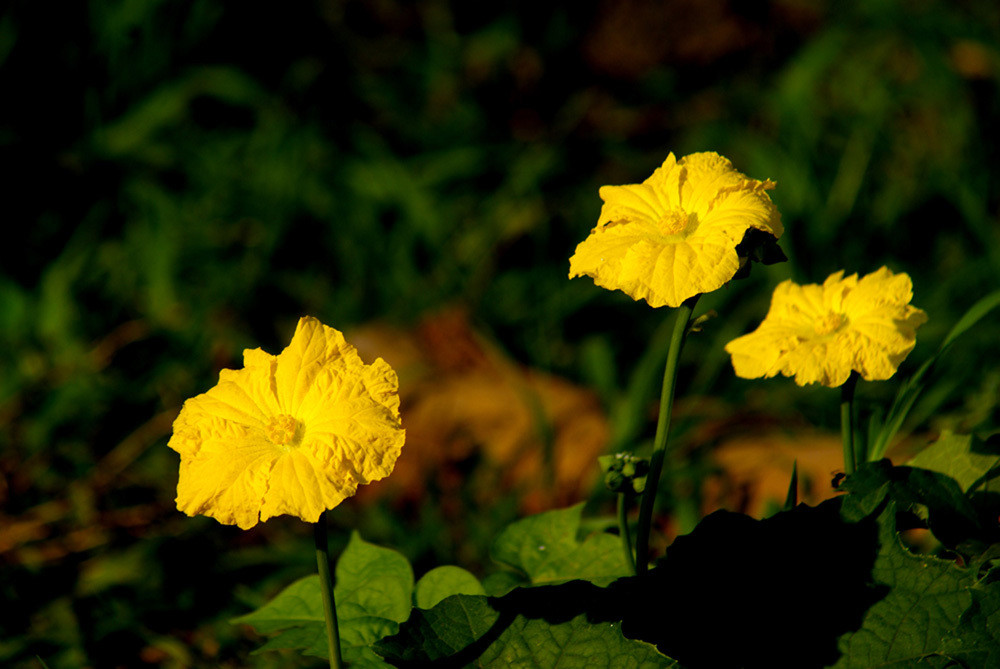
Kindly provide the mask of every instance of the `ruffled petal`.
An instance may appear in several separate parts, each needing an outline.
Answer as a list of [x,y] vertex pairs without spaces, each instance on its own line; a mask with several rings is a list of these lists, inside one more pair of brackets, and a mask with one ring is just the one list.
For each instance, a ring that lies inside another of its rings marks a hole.
[[261,522],[273,517],[286,514],[296,516],[307,522],[316,522],[323,511],[336,506],[346,498],[355,494],[359,482],[351,476],[337,477],[337,470],[322,460],[315,458],[308,448],[300,448],[285,454],[276,461],[270,473],[269,487],[259,507]]
[[912,294],[912,285],[907,275],[894,275],[885,267],[860,279],[855,274],[845,278],[842,271],[832,274],[821,286],[814,284],[800,286],[789,281],[783,282],[775,289],[767,316],[755,332],[729,342],[726,346],[737,375],[746,378],[768,377],[778,373],[794,377],[797,384],[819,383],[832,387],[841,386],[854,370],[867,380],[884,380],[894,375],[899,365],[914,348],[916,328],[926,321],[926,313],[908,304]]
[[620,186],[604,186],[599,189],[599,195],[604,201],[600,214],[597,227],[602,227],[610,223],[644,220],[655,222],[666,212],[655,190],[647,184],[633,184]]
[[268,473],[273,462],[280,456],[280,452],[258,431],[235,422],[212,416],[200,416],[188,423],[187,433],[182,429],[179,437],[177,429],[170,443],[178,439],[197,443],[197,449],[188,449],[182,455],[176,501],[178,509],[190,516],[201,515],[212,517],[225,524],[235,524],[246,530],[257,523],[262,499],[268,485]]
[[290,344],[278,356],[278,363],[275,375],[278,395],[283,411],[291,415],[296,415],[304,398],[309,392],[318,374],[330,367],[339,367],[343,369],[360,369],[363,365],[355,349],[346,342],[342,333],[321,323],[313,317],[303,317],[299,321]]
[[175,422],[169,446],[181,454],[177,507],[189,515],[202,514],[245,529],[276,515],[291,514],[313,523],[322,511],[333,507],[356,492],[357,487],[389,475],[406,439],[399,418],[398,380],[392,368],[382,359],[366,366],[341,333],[308,316],[300,320],[291,344],[277,357],[256,349],[244,351],[245,369],[223,371],[218,386],[186,402]]
[[775,184],[750,179],[735,170],[729,160],[715,153],[695,153],[677,160],[672,153],[642,184],[602,187],[598,193],[604,201],[596,227],[570,258],[570,278],[585,275],[592,277],[597,285],[613,290],[621,290],[636,300],[645,300],[652,306],[678,306],[689,297],[718,289],[732,279],[741,264],[735,250],[751,227],[758,228],[779,237],[782,233],[780,216],[767,193]]
[[730,160],[714,152],[701,152],[686,156],[678,162],[682,170],[681,185],[681,204],[685,210],[695,212],[702,216],[707,213],[721,190],[731,188],[746,178],[734,169]]
[[694,209],[701,221],[699,229],[724,232],[736,244],[742,241],[745,234],[752,227],[768,233],[777,238],[784,234],[780,214],[765,191],[774,187],[773,181],[761,182],[743,178],[733,185],[718,188],[711,199],[705,198],[698,200],[698,206]]

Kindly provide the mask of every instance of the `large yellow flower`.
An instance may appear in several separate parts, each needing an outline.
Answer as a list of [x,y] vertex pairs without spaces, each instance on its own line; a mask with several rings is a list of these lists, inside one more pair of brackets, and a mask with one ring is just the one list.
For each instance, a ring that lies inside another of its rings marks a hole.
[[340,332],[311,317],[302,317],[290,344],[276,357],[256,348],[244,350],[244,369],[222,371],[217,386],[186,401],[174,424],[169,446],[181,455],[177,507],[188,515],[202,514],[247,529],[276,515],[291,514],[309,522],[355,493],[358,485],[383,478],[391,472],[405,440],[399,416],[398,380],[394,371],[380,358],[366,366]]
[[731,356],[736,375],[745,378],[772,377],[779,373],[794,377],[798,385],[817,382],[829,387],[842,386],[854,369],[866,380],[883,380],[891,377],[915,345],[915,330],[928,319],[925,312],[910,305],[912,286],[910,277],[904,273],[896,274],[884,267],[859,279],[856,273],[843,279],[843,271],[833,273],[822,285],[812,284],[800,286],[787,279],[776,287],[767,316],[757,329],[728,343],[724,348]]
[[695,153],[676,160],[672,152],[660,167],[641,184],[602,187],[599,193],[604,202],[597,225],[578,247],[570,260],[570,278],[587,275],[604,288],[621,290],[636,300],[644,299],[652,306],[678,306],[689,297],[718,289],[732,279],[742,264],[736,249],[749,229],[754,228],[779,238],[783,232],[780,215],[766,191],[775,187],[773,182],[750,179],[734,169],[729,160],[715,153]]

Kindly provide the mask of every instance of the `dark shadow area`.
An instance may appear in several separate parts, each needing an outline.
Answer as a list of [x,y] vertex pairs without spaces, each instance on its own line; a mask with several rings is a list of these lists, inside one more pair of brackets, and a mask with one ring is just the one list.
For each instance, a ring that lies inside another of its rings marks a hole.
[[859,628],[865,611],[885,595],[885,589],[872,587],[870,575],[878,549],[877,528],[871,519],[850,525],[839,517],[839,499],[814,508],[803,506],[763,521],[721,510],[705,518],[691,534],[676,539],[656,568],[644,578],[617,582],[611,588],[619,590],[625,636],[655,643],[660,651],[689,667],[822,667],[835,662],[839,655],[835,641],[841,634]]

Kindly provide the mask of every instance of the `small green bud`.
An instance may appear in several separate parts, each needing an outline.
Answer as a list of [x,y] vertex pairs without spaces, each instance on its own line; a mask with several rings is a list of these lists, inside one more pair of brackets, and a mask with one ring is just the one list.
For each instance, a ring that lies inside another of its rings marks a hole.
[[604,481],[609,490],[613,492],[620,492],[625,482],[624,477],[618,472],[610,471],[605,474]]
[[636,494],[640,494],[644,491],[646,483],[647,477],[642,475],[641,477],[637,477],[632,480],[632,485],[633,489]]

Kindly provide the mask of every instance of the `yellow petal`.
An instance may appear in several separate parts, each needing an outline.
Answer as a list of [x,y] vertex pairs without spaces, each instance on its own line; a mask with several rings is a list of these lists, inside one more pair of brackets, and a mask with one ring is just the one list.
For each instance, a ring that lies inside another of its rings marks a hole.
[[349,346],[340,332],[323,324],[313,317],[303,317],[299,321],[290,344],[279,355],[275,377],[280,404],[287,414],[296,415],[303,400],[312,387],[317,375],[322,370],[335,367],[342,369],[359,369],[362,364],[354,348]]
[[757,228],[778,237],[783,231],[778,213],[766,191],[774,187],[772,182],[749,179],[734,169],[729,160],[715,153],[695,153],[677,160],[672,153],[642,184],[602,187],[599,193],[604,202],[596,226],[570,259],[570,278],[586,275],[592,277],[597,285],[614,290],[621,290],[636,300],[645,300],[652,306],[678,306],[689,297],[718,289],[732,279],[741,264],[735,249],[750,228]]
[[259,507],[261,522],[275,516],[286,514],[296,516],[307,522],[317,522],[320,512],[336,506],[342,501],[356,492],[357,481],[350,477],[337,478],[335,469],[316,459],[305,448],[286,453],[276,460],[269,476],[269,488],[263,496],[263,502]]
[[926,313],[908,304],[912,294],[912,284],[905,274],[895,275],[885,267],[859,279],[856,274],[845,278],[842,271],[831,275],[821,286],[813,284],[800,286],[786,280],[775,289],[768,314],[757,330],[726,344],[736,375],[746,378],[768,377],[778,373],[794,377],[797,384],[819,383],[831,387],[842,385],[854,370],[867,380],[883,380],[891,377],[914,346],[916,329],[926,320]]
[[599,189],[600,197],[605,200],[599,217],[598,228],[612,222],[640,220],[657,221],[665,211],[656,193],[651,187],[644,184],[620,186],[605,186]]
[[213,517],[223,524],[235,524],[245,530],[257,524],[261,499],[267,487],[267,476],[270,466],[280,453],[258,433],[254,433],[251,429],[223,419],[203,417],[198,423],[200,447],[196,455],[182,456],[176,501],[178,509],[190,516],[199,514]]
[[181,454],[177,507],[189,515],[202,514],[245,529],[276,515],[291,514],[313,523],[322,511],[333,507],[356,492],[357,487],[390,474],[406,438],[399,419],[398,383],[394,372],[381,358],[366,366],[340,332],[308,317],[301,319],[289,346],[276,357],[254,348],[244,352],[245,369],[222,371],[219,384],[207,392],[188,400],[177,417],[169,446]]

